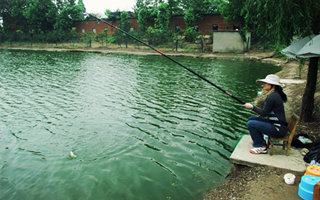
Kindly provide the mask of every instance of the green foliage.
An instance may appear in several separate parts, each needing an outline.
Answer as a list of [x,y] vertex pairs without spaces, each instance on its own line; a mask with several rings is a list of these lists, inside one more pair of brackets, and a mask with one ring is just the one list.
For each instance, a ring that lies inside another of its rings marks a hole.
[[195,21],[196,17],[195,14],[195,10],[193,8],[189,8],[188,10],[187,8],[184,18],[186,25],[186,30],[184,32],[185,37],[188,42],[194,42],[199,34],[195,29]]
[[106,42],[107,44],[108,38],[108,33],[107,29],[105,30],[101,33],[98,33],[96,37],[97,41],[103,46],[104,42]]
[[87,46],[91,47],[91,43],[93,38],[95,37],[93,33],[91,32],[89,33],[83,33],[81,39],[81,40],[87,44]]
[[181,15],[185,14],[184,13],[184,12],[181,6],[180,7],[181,1],[177,0],[168,0],[168,7],[170,16]]
[[[130,25],[128,12],[122,12],[120,16],[121,19],[119,27],[122,30],[126,32],[129,32],[130,28]],[[122,31],[117,30],[114,35],[114,42],[120,45],[128,40],[128,36],[121,32]]]
[[199,34],[199,32],[194,29],[196,28],[192,27],[188,27],[184,32],[185,39],[189,42],[194,42]]
[[121,22],[120,20],[120,29],[121,29],[127,32],[131,29],[130,28],[129,16],[128,12],[125,12],[125,11],[121,13],[120,18]]
[[153,45],[157,45],[170,41],[172,41],[171,35],[169,31],[165,31],[160,29],[154,28],[150,26],[149,28],[148,26],[146,37],[148,41],[148,43]]
[[107,38],[107,42],[110,43],[116,43],[116,40],[114,36],[108,36]]
[[169,7],[167,3],[163,3],[159,6],[158,10],[157,17],[155,20],[155,28],[162,30],[160,31],[164,31],[168,30],[169,22],[170,18],[170,14]]
[[61,33],[55,30],[53,31],[52,31],[46,34],[46,38],[47,42],[52,43],[57,43],[60,37],[61,39],[62,37]]
[[[3,38],[7,38],[13,41],[26,41],[30,40],[35,41],[46,41],[50,42],[55,41],[76,40],[78,36],[71,26],[75,20],[76,21],[83,19],[82,13],[85,8],[81,5],[82,1],[80,0],[78,5],[75,4],[75,0],[27,0],[29,1],[21,0],[0,0],[0,16],[2,16],[5,22],[3,31],[3,35],[8,35]],[[11,25],[14,24],[19,28],[19,31],[15,31],[11,30]]]
[[221,14],[221,11],[227,2],[226,0],[211,0],[209,1],[210,3],[210,14]]
[[78,0],[78,5],[80,8],[82,13],[85,13],[86,11],[85,4],[84,6],[83,0]]
[[135,12],[141,10],[139,9],[145,8],[149,9],[153,7],[156,7],[157,1],[158,0],[137,0],[136,3],[134,10]]
[[69,35],[68,41],[69,40],[77,41],[80,37],[78,33],[76,31],[76,27],[72,27],[72,28],[68,35]]
[[121,44],[125,42],[126,38],[126,36],[122,33],[120,31],[116,31],[114,35],[113,33],[114,43],[117,43],[120,47],[121,45]]
[[181,0],[181,7],[183,7],[185,11],[189,9],[193,9],[193,13],[196,19],[201,19],[201,17],[205,14],[216,14],[220,13],[220,9],[221,5],[225,3],[227,1],[223,0]]
[[153,19],[154,18],[152,10],[147,10],[149,9],[142,7],[144,8],[141,8],[138,12],[138,21],[137,19],[139,26],[139,31],[142,33],[146,31],[148,26],[149,26],[150,22],[149,23],[149,19]]
[[27,5],[23,12],[23,16],[24,16],[27,22],[26,24],[28,27],[29,31],[33,32],[35,34],[40,34],[43,32],[48,32],[53,30],[53,28],[57,14],[57,10],[55,6],[52,2],[51,0],[30,0]]
[[[240,34],[244,36],[246,32],[251,32],[252,38],[252,43],[258,43],[262,45],[262,48],[270,48],[280,50],[284,45],[288,45],[291,41],[293,35],[304,36],[312,33],[317,34],[320,32],[320,0],[314,0],[303,1],[297,0],[280,0],[278,1],[270,0],[168,0],[137,0],[134,10],[138,20],[139,26],[138,33],[140,38],[145,38],[149,40],[153,43],[161,43],[171,40],[172,33],[168,32],[169,29],[168,24],[171,16],[185,14],[184,18],[187,26],[184,34],[188,41],[194,41],[198,34],[195,28],[195,21],[200,19],[204,14],[211,14],[220,13],[228,19],[240,24],[241,30]],[[1,34],[1,40],[7,39],[21,41],[33,40],[46,41],[55,41],[76,40],[75,32],[72,29],[71,25],[76,21],[83,19],[82,13],[86,10],[82,0],[61,0],[0,0],[0,16],[4,18],[4,23]],[[129,32],[128,19],[131,13],[117,11],[113,12],[106,10],[106,14],[110,20],[114,20],[121,19],[120,28]],[[123,34],[118,33],[111,40],[122,42],[125,40]],[[10,30],[10,24],[14,24],[20,30],[17,32]]]
[[119,9],[114,12],[110,11],[112,10],[107,9],[105,12],[105,14],[109,20],[113,21],[120,20],[121,18],[121,13]]
[[[170,13],[171,13],[169,4],[164,2],[165,1],[138,0],[135,8],[135,12],[138,13],[138,20],[139,26],[138,33],[144,37],[150,44],[154,44],[156,45],[167,42],[172,40],[171,37],[171,31],[169,31],[169,21],[171,16]],[[173,3],[171,0],[171,4]]]
[[183,33],[188,41],[194,41],[199,34],[196,29],[195,25],[195,21],[200,18],[205,14],[218,13],[219,5],[225,0],[170,0],[166,1],[158,0],[137,0],[135,8],[135,12],[138,17],[139,29],[139,33],[145,36],[148,41],[156,44],[172,40],[172,33],[167,33],[167,30],[169,30],[169,21],[171,16],[179,14],[184,14],[184,17],[186,25],[186,29]]
[[195,20],[196,18],[194,13],[194,9],[192,8],[188,8],[185,12],[184,18],[185,22],[187,28],[191,28],[195,26]]
[[223,15],[227,17],[227,19],[237,22],[242,25],[243,29],[252,32],[252,41],[261,44],[266,48],[279,49],[284,45],[288,45],[294,35],[302,36],[311,34],[312,32],[317,34],[320,30],[320,16],[319,12],[320,8],[320,1],[316,0],[303,1],[295,0],[288,1],[284,0],[275,1],[271,0],[262,0],[258,1],[248,0],[231,0],[221,4],[220,9]]
[[74,21],[78,21],[83,19],[82,12],[81,8],[77,5],[73,4],[71,4],[72,6],[65,7],[61,10],[59,15],[57,17],[54,27],[56,30],[65,31],[69,31],[71,30],[71,26]]

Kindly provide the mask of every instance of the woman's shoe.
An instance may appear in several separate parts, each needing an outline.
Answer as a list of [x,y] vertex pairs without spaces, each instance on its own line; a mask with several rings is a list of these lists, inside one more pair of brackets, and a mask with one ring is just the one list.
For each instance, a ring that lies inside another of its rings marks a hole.
[[250,153],[257,154],[266,154],[267,153],[267,149],[264,145],[263,147],[258,147],[250,149]]

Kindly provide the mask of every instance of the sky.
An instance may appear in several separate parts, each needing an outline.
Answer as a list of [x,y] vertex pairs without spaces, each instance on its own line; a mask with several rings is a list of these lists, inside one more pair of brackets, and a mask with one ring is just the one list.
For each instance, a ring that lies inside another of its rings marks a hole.
[[87,13],[99,13],[103,14],[104,13],[106,9],[108,9],[112,11],[116,11],[118,9],[121,11],[133,11],[133,8],[136,3],[136,0],[83,0],[86,10]]

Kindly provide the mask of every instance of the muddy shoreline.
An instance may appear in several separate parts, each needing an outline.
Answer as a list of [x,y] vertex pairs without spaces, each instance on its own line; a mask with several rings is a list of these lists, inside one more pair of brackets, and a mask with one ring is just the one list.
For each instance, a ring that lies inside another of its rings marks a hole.
[[[128,48],[70,48],[61,48],[59,47],[55,48],[51,47],[51,48],[46,47],[42,48],[40,47],[24,46],[18,47],[20,46],[9,47],[11,46],[1,46],[0,44],[0,49],[6,49],[27,50],[31,50],[40,51],[38,50],[65,52],[63,51],[74,52],[84,52],[97,53],[110,54],[114,53],[119,54],[144,55],[161,55],[158,53],[150,49]],[[273,62],[276,64],[280,64],[282,60],[269,59],[273,57],[273,52],[269,51],[253,51],[246,53],[241,54],[237,53],[218,53],[204,52],[206,53],[195,52],[175,51],[164,49],[159,49],[164,53],[169,56],[187,56],[191,57],[212,58],[235,58],[257,60],[264,60],[267,62]]]

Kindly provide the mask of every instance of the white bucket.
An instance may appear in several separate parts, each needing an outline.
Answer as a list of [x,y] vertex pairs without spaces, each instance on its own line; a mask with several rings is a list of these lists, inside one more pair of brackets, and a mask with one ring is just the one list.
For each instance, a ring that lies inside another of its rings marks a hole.
[[291,173],[286,173],[284,176],[284,180],[286,184],[294,184],[295,180],[295,175]]

